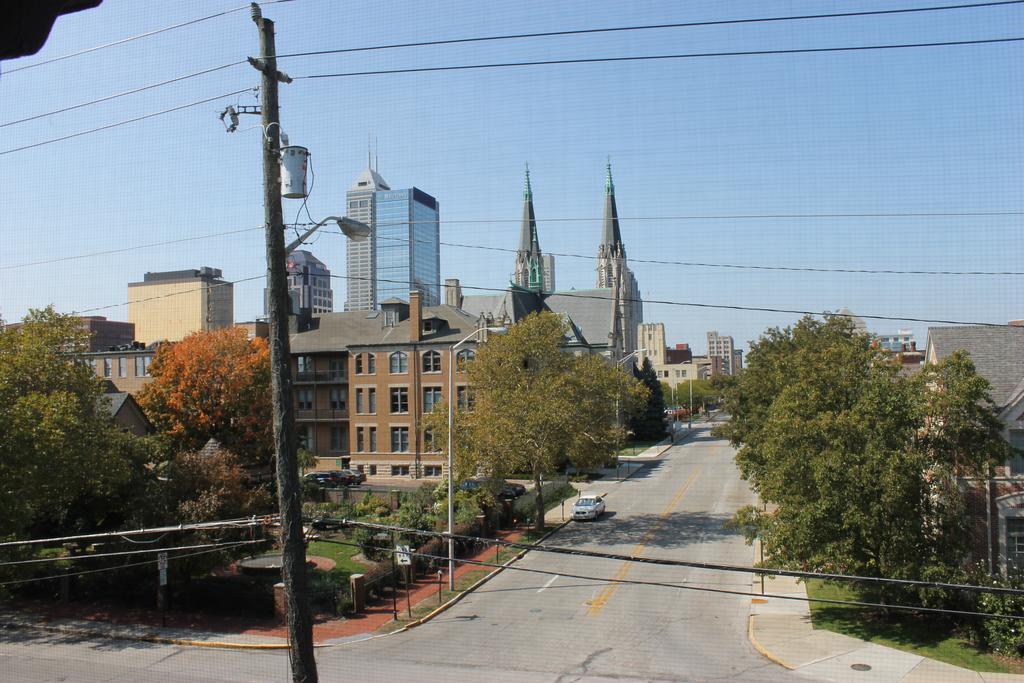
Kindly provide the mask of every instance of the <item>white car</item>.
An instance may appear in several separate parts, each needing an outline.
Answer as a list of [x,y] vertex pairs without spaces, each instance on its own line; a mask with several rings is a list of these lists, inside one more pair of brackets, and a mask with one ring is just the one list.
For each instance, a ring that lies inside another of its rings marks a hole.
[[594,494],[584,494],[574,504],[572,510],[572,520],[596,520],[605,510],[605,503],[602,496]]

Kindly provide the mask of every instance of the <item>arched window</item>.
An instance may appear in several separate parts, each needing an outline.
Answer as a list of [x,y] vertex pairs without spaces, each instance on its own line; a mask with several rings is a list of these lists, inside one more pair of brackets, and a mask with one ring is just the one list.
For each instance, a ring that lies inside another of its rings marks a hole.
[[437,351],[428,351],[423,355],[422,359],[423,373],[437,373],[441,371],[441,354]]
[[457,367],[461,369],[466,364],[475,360],[475,351],[471,349],[463,349],[458,352],[457,357]]
[[397,351],[390,354],[390,373],[395,374],[408,373],[408,357],[405,352]]

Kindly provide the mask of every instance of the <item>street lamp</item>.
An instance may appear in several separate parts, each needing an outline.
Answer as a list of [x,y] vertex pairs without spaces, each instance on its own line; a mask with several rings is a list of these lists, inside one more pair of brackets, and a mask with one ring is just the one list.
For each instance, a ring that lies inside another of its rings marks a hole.
[[303,243],[315,232],[326,223],[331,222],[336,222],[346,236],[355,241],[364,241],[370,236],[370,228],[365,223],[346,217],[328,216],[314,225],[292,242],[285,249],[285,254],[289,255]]
[[455,591],[455,547],[453,535],[454,529],[454,479],[453,456],[453,434],[454,406],[456,395],[454,383],[454,369],[456,362],[456,353],[459,347],[485,332],[499,334],[506,332],[507,327],[482,327],[476,329],[464,338],[450,347],[449,351],[448,372],[448,380],[447,451],[447,530],[449,538],[448,543],[448,568],[449,590]]

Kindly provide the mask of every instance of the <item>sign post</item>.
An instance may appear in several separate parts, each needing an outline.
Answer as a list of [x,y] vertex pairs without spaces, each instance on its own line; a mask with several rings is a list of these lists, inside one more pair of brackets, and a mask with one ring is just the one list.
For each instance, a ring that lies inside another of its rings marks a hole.
[[168,562],[168,557],[166,551],[158,553],[157,560],[159,575],[159,582],[157,598],[158,608],[161,615],[161,622],[162,626],[166,627],[167,596],[168,574],[167,576]]
[[410,578],[412,562],[412,557],[409,545],[396,545],[395,551],[395,555],[398,565],[405,568],[403,571],[403,576],[406,590],[407,606],[407,610],[410,620],[412,616],[411,610],[410,583]]

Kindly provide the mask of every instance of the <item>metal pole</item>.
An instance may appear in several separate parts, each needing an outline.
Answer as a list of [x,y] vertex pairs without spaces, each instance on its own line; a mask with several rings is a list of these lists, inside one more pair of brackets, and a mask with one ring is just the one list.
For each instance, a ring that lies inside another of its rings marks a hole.
[[394,546],[391,553],[392,573],[392,592],[393,614],[393,619],[397,620],[397,616],[398,612],[397,607],[397,593],[398,583],[396,559],[397,551],[397,547],[394,543],[394,536],[392,533],[392,545]]
[[456,349],[458,343],[450,348],[448,366],[448,375],[447,458],[447,530],[449,535],[448,544],[448,563],[449,589],[454,591],[455,585],[455,544],[453,536],[454,502],[453,436],[454,406],[456,393],[454,383],[454,370]]
[[307,590],[307,576],[292,397],[288,322],[289,300],[285,269],[284,226],[281,193],[279,136],[280,131],[277,82],[288,78],[277,71],[273,22],[262,17],[259,6],[252,3],[252,17],[259,30],[260,58],[253,63],[261,72],[263,169],[267,267],[268,315],[270,326],[271,381],[273,414],[273,431],[279,504],[282,528],[282,576],[287,607],[287,622],[290,647],[289,656],[293,682],[312,683],[319,680],[314,655],[311,613]]
[[692,430],[692,417],[693,403],[692,382],[693,378],[691,374],[689,381],[689,399],[688,422],[688,430]]

